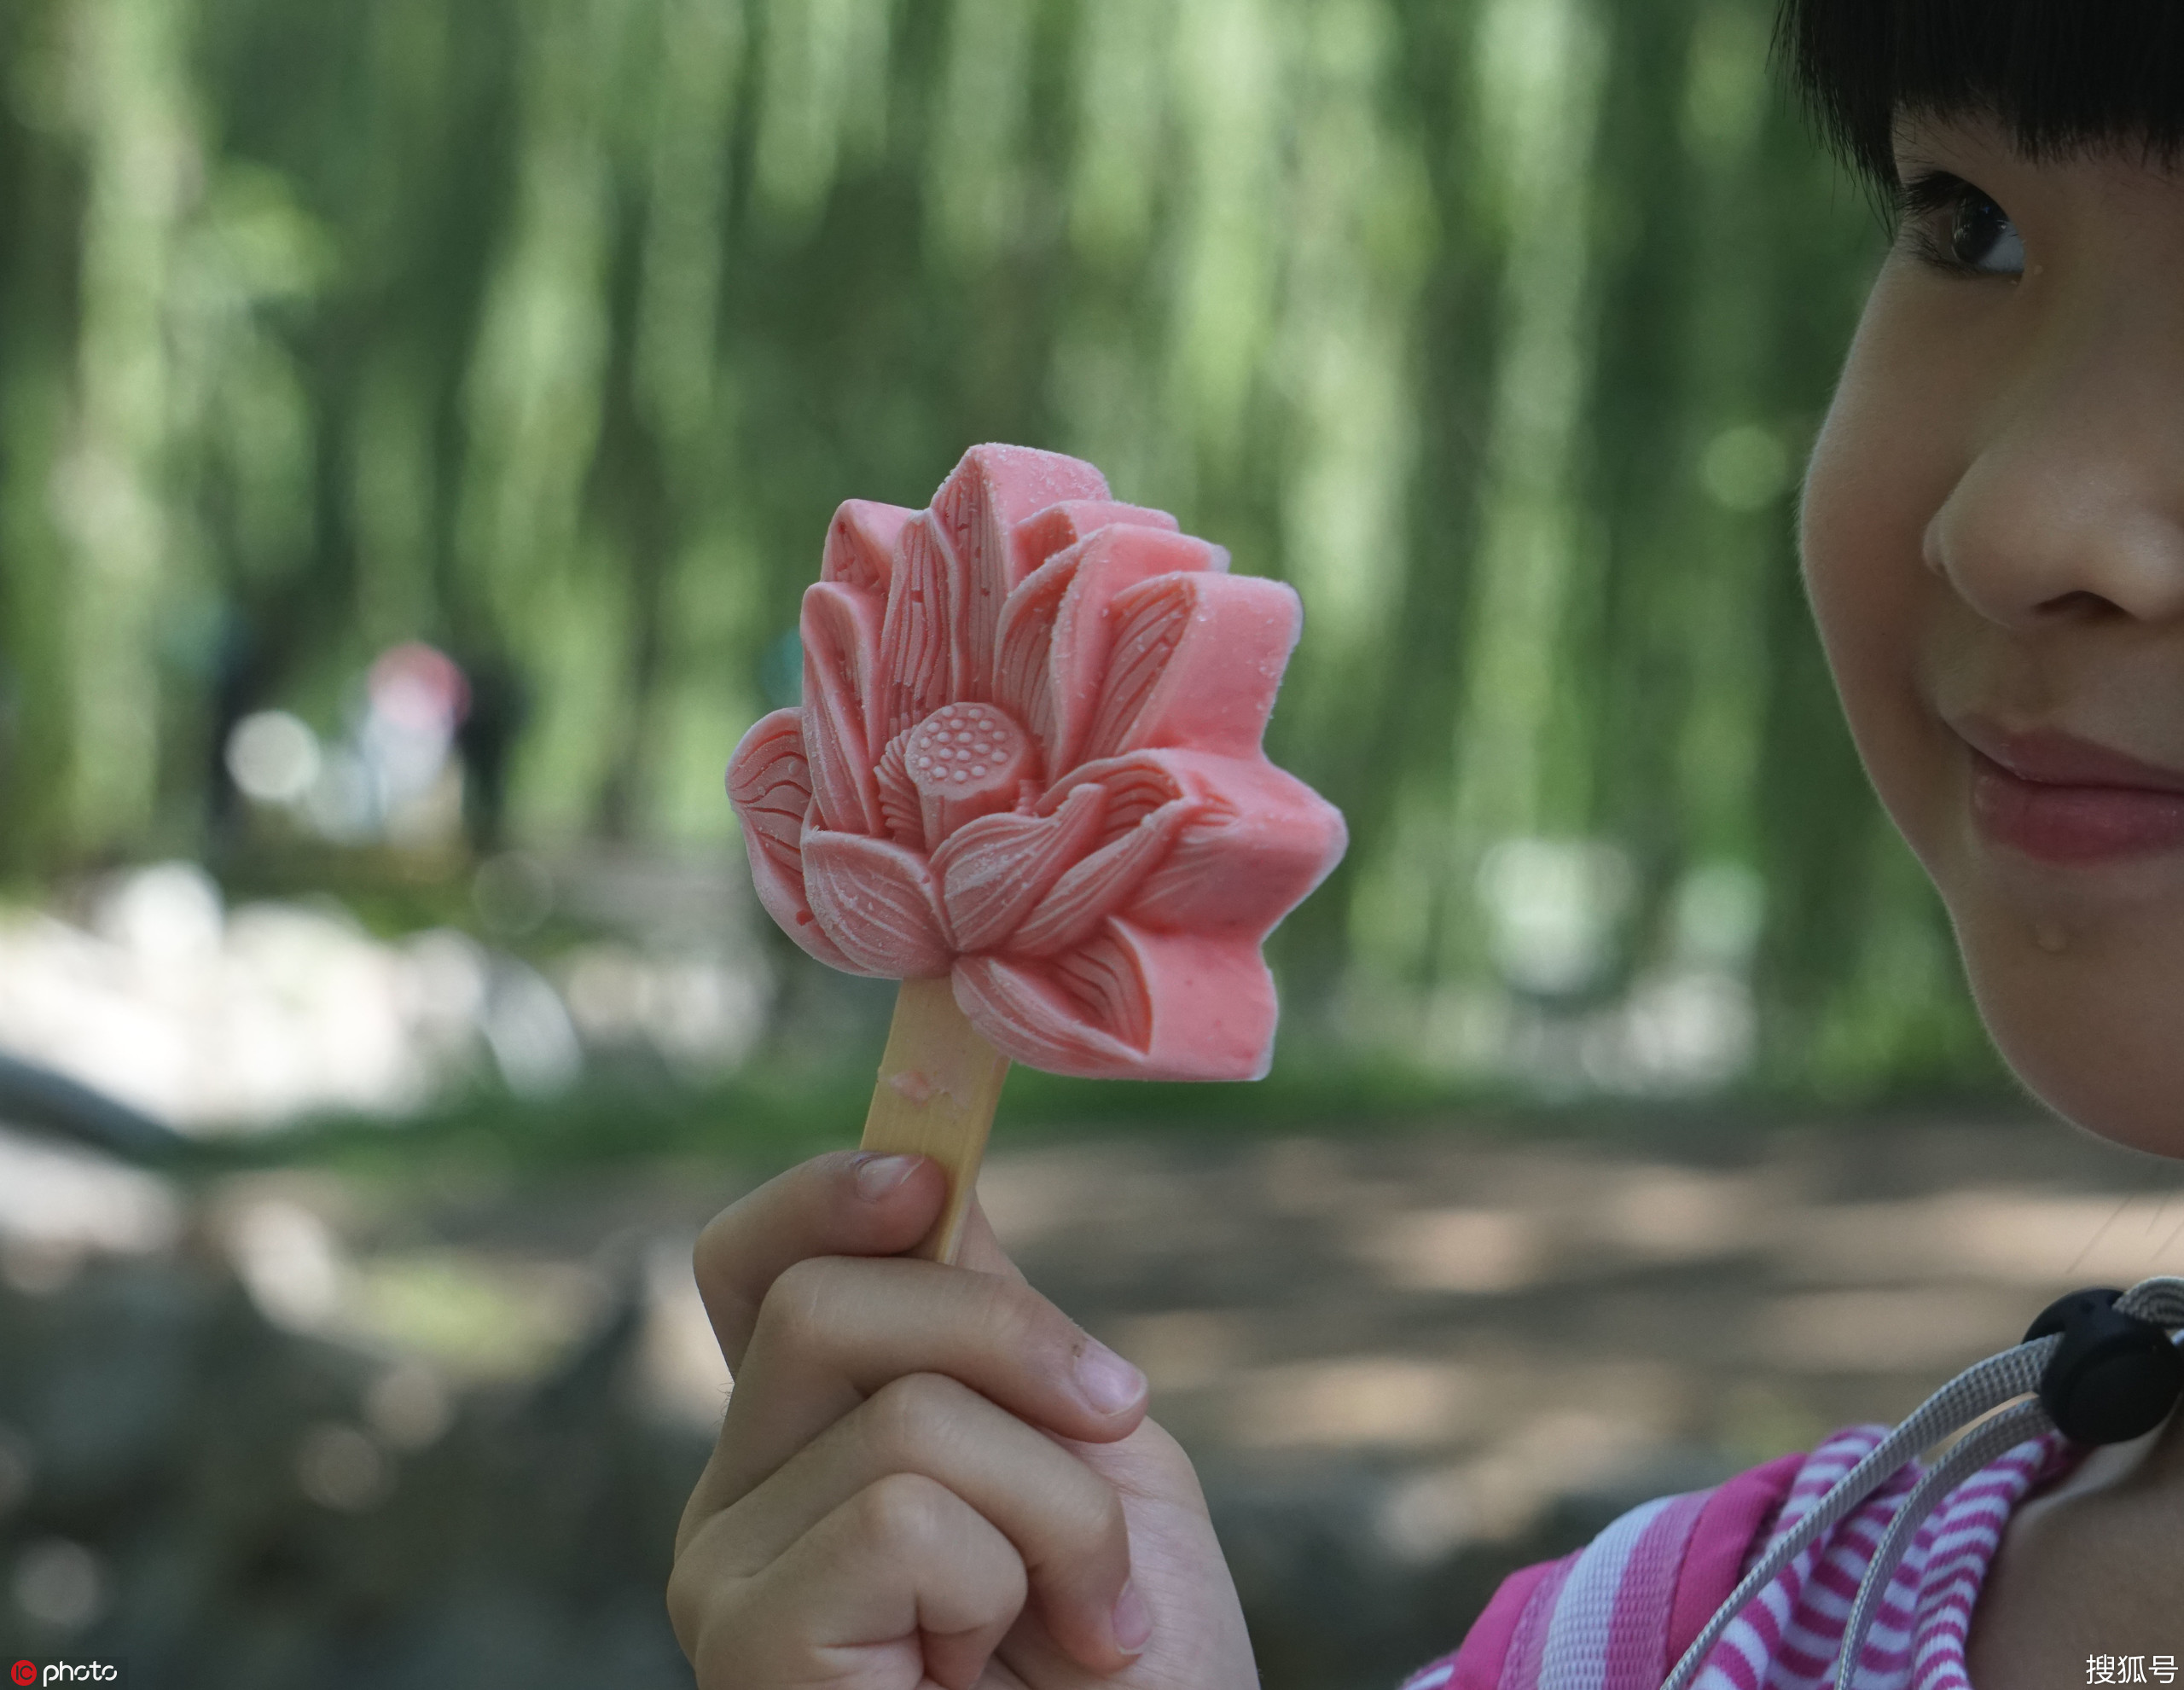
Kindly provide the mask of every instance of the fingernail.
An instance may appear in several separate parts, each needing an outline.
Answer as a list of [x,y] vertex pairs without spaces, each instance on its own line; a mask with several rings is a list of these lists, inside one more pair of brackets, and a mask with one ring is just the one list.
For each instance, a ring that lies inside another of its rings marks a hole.
[[1104,1345],[1089,1339],[1076,1362],[1076,1375],[1081,1392],[1095,1409],[1104,1415],[1119,1413],[1135,1404],[1146,1388],[1146,1378],[1138,1369]]
[[1113,1610],[1112,1623],[1115,1641],[1124,1652],[1134,1655],[1141,1652],[1152,1635],[1153,1622],[1149,1609],[1132,1582],[1127,1583]]
[[858,1196],[867,1201],[879,1201],[904,1183],[916,1167],[919,1159],[910,1155],[874,1156],[861,1161],[855,1174],[855,1185]]

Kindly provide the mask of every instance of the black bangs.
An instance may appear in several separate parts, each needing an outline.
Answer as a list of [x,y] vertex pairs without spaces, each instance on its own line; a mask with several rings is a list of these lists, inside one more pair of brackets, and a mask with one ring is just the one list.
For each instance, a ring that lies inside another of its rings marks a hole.
[[2184,137],[2184,0],[1785,0],[1778,26],[1778,49],[1833,142],[1859,169],[1884,188],[1896,185],[1891,128],[1898,113],[1991,111],[2032,156],[2052,156],[2079,144],[2113,140],[2142,141],[2158,155],[2174,156]]

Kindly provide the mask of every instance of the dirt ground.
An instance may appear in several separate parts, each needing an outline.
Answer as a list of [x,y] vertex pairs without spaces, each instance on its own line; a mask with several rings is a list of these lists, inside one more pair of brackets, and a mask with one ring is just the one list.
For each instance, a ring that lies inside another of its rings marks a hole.
[[2042,1306],[2066,1290],[2184,1270],[2184,1170],[2047,1124],[1913,1122],[1637,1142],[1607,1135],[1502,1143],[1454,1130],[1368,1140],[1295,1138],[1245,1147],[1109,1142],[1002,1157],[983,1188],[1000,1231],[1036,1281],[1152,1375],[1157,1414],[1197,1456],[1256,1626],[1269,1687],[1365,1690],[1453,1645],[1502,1572],[1577,1542],[1638,1500],[1705,1484],[1856,1420],[1898,1418],[1958,1368],[2017,1341]]
[[[1454,1644],[1503,1571],[1571,1546],[1643,1497],[1706,1484],[1856,1420],[1897,1417],[1959,1366],[2010,1344],[2053,1295],[2184,1268],[2184,1171],[2039,1123],[1909,1120],[1663,1134],[1658,1123],[1529,1137],[1467,1123],[1271,1140],[1146,1134],[997,1149],[981,1187],[998,1231],[1037,1284],[1151,1374],[1157,1414],[1197,1458],[1252,1620],[1269,1690],[1368,1690]],[[138,1659],[222,1660],[222,1681],[406,1687],[688,1683],[653,1604],[674,1513],[727,1386],[687,1277],[695,1228],[756,1175],[657,1167],[544,1187],[488,1180],[400,1193],[292,1176],[235,1182],[195,1208],[167,1251],[121,1263],[63,1263],[16,1244],[0,1252],[0,1449],[22,1481],[0,1492],[0,1637],[29,1645],[133,1639]],[[156,1454],[86,1447],[80,1374],[173,1420]],[[36,1600],[71,1554],[97,1576],[74,1611]],[[250,1475],[251,1510],[214,1529],[239,1470]],[[171,1589],[185,1564],[204,1594],[183,1612]],[[167,1358],[156,1379],[121,1365],[154,1349]],[[274,1596],[249,1580],[282,1568]]]

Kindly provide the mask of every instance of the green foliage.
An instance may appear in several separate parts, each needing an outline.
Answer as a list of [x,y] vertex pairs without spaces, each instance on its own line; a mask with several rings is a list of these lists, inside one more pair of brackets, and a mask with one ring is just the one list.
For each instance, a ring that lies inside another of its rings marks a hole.
[[967,444],[1001,438],[1067,450],[1304,595],[1310,625],[1275,725],[1275,753],[1345,807],[1353,852],[1280,942],[1292,1017],[1358,1047],[1432,1052],[1437,1008],[1488,972],[1477,879],[1490,847],[1513,835],[1613,839],[1635,868],[1618,950],[1626,977],[1657,954],[1690,870],[1742,863],[1764,880],[1760,1044],[1773,1080],[1870,1089],[1899,1073],[1985,1072],[1928,893],[1891,866],[1804,617],[1791,538],[1792,487],[1879,244],[1870,218],[1769,76],[1767,0],[16,0],[0,18],[0,871],[32,879],[111,855],[195,847],[219,712],[276,704],[334,727],[359,665],[390,641],[418,636],[526,677],[533,706],[512,793],[519,834],[729,841],[718,769],[754,715],[833,506],[849,495],[921,503]]

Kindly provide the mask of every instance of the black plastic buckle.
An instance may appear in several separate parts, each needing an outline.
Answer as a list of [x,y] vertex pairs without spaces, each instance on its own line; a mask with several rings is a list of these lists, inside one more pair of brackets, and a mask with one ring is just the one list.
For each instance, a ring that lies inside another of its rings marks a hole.
[[2059,1430],[2075,1443],[2098,1445],[2130,1441],[2161,1426],[2184,1392],[2184,1356],[2159,1324],[2117,1310],[2118,1289],[2097,1288],[2073,1292],[2048,1305],[2026,1333],[2024,1342],[2060,1333],[2061,1339],[2038,1383],[2038,1398]]

